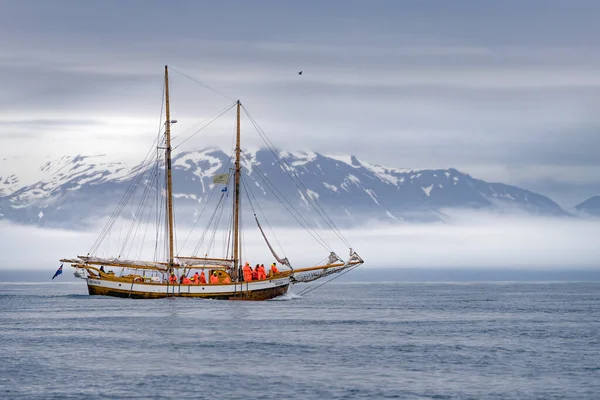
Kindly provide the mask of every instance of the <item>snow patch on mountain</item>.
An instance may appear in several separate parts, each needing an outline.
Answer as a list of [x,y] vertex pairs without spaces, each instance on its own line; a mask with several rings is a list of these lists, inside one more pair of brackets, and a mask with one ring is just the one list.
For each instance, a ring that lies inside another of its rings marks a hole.
[[330,190],[337,193],[338,192],[338,188],[334,185],[328,184],[330,183],[322,182],[323,185]]
[[365,189],[365,191],[371,198],[375,203],[375,204],[380,205],[373,190],[369,189]]
[[426,196],[430,196],[431,191],[433,187],[433,184],[426,187],[421,187],[421,188],[426,195]]
[[319,198],[319,194],[313,190],[307,189],[307,191],[306,191],[309,197],[311,197],[313,199],[317,199]]
[[195,194],[178,193],[174,193],[173,196],[173,198],[178,199],[191,199],[195,201],[199,201],[198,200]]
[[[354,168],[361,168],[361,164],[354,156],[350,155],[328,154],[324,156],[326,157],[335,160],[350,166]],[[356,164],[352,161],[356,160]]]
[[294,152],[289,154],[290,159],[291,158],[295,160],[291,162],[291,166],[296,167],[303,166],[312,162],[316,160],[317,156],[317,154],[313,152]]
[[351,184],[356,185],[354,186],[360,187],[360,183],[361,183],[360,179],[355,176],[351,174],[348,174],[344,179],[343,184],[342,182],[341,186],[344,190],[349,191],[349,188]]

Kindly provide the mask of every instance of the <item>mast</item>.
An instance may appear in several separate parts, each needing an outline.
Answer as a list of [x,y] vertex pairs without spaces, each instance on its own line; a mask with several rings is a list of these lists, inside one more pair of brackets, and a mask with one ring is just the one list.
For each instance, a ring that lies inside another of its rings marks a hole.
[[171,146],[171,138],[170,127],[171,123],[170,116],[169,95],[168,74],[168,68],[165,64],[165,110],[166,114],[165,129],[166,144],[165,155],[165,164],[167,179],[167,200],[166,204],[167,210],[167,220],[169,239],[169,250],[168,261],[169,269],[173,268],[174,260],[174,255],[173,212],[172,183]]
[[240,111],[241,105],[239,99],[237,102],[237,117],[236,140],[236,146],[235,150],[236,154],[235,167],[234,202],[234,241],[233,245],[234,265],[234,276],[238,276],[238,266],[240,263],[239,256],[240,258],[239,250],[240,246],[239,233],[239,215],[240,185],[240,154],[241,150],[240,145],[241,138],[240,127]]

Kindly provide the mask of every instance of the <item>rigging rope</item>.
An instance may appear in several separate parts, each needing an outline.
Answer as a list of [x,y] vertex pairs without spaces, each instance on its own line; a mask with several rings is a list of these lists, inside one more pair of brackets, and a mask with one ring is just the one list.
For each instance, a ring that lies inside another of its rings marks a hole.
[[[252,209],[258,228],[262,235],[268,247],[272,254],[278,262],[291,268],[290,264],[284,252],[284,257],[283,259],[277,255],[275,251],[272,247],[265,234],[260,224],[256,215],[256,211],[251,201],[248,191],[247,185],[245,181],[242,181],[245,192]],[[283,254],[283,249],[282,252]]]
[[[209,121],[204,125],[174,147],[172,147],[172,150],[174,150],[181,146],[181,145],[189,140],[197,134],[213,123],[215,121],[234,107],[237,103],[238,102],[236,102],[216,113],[214,117],[210,117],[206,119],[204,121],[208,120],[210,118],[210,121]],[[198,124],[194,125],[196,126],[203,122],[203,121]],[[190,130],[194,127],[187,129]]]
[[319,288],[328,283],[338,278],[355,269],[361,265],[362,264],[360,264],[352,266],[345,271],[322,283],[314,287],[310,286],[298,293],[298,295],[308,294],[314,290]]
[[[226,200],[227,200],[226,192],[222,192],[221,197],[213,215],[207,226],[207,230],[211,225],[215,228],[211,232],[206,249],[205,255],[209,253],[214,244],[214,240],[216,235],[221,218],[225,209]],[[196,255],[199,250],[195,250]],[[201,246],[199,244],[198,248]],[[204,241],[204,237],[202,240]]]
[[[144,233],[141,241],[140,242],[140,248],[139,252],[137,256],[137,260],[142,258],[143,249],[143,245],[146,239],[146,238],[150,224],[151,217],[153,216],[152,210],[154,210],[153,206],[154,204],[154,196],[152,196],[152,199],[149,208],[148,216],[146,221]],[[153,186],[155,180],[157,179],[158,175],[158,170],[154,175],[153,179],[150,185],[151,186]]]
[[[308,189],[304,184],[295,171],[285,160],[280,157],[274,145],[268,138],[266,134],[243,105],[241,106],[256,130],[280,165],[282,169],[294,184],[299,191],[310,201],[307,201],[344,244],[351,248],[350,244],[342,234],[333,221],[327,214],[317,201],[309,194]],[[283,168],[284,164],[287,168]],[[293,179],[294,176],[296,180]]]
[[210,90],[217,94],[218,94],[232,101],[238,101],[222,93],[200,81],[176,69],[171,66],[170,69],[175,72],[193,81]]
[[285,253],[273,229],[261,207],[259,202],[256,197],[252,191],[247,188],[251,185],[246,184],[245,176],[241,179],[248,201],[251,206],[253,213],[256,218],[256,211],[254,208],[250,195],[254,198],[254,200],[259,211],[270,230],[278,245],[282,253],[284,253],[285,258]]
[[220,198],[217,204],[217,206],[213,212],[200,238],[201,239],[194,249],[192,253],[192,256],[197,256],[202,246],[203,245],[209,230],[210,229],[217,214],[222,207],[223,200],[225,196],[225,193],[222,193]]
[[[223,258],[229,258],[230,254],[229,255],[230,248],[232,252],[230,257],[233,258],[234,254],[233,244],[234,240],[233,222],[235,210],[233,209],[234,197],[233,195],[231,198],[231,207],[232,211],[229,215],[227,225],[229,228],[227,235],[226,256]],[[230,152],[230,156],[228,164],[228,169],[234,159],[234,155],[236,151],[237,127],[237,119],[233,124],[233,129],[231,137]],[[228,193],[226,197],[229,197]],[[236,172],[233,171],[232,174]],[[228,180],[229,183],[230,176]]]
[[[164,202],[165,198],[161,195],[162,189],[160,185],[161,170],[159,167],[157,170],[156,189],[157,199],[156,204],[157,202],[156,225],[155,223],[156,229],[155,245],[154,256],[154,261],[157,261],[161,258],[159,244],[159,238],[161,235],[163,227],[162,222],[162,214],[164,211]],[[160,161],[160,153],[157,147],[157,155],[156,164],[158,168]]]
[[[204,205],[200,213],[196,219],[181,248],[183,249],[189,238],[200,220],[210,201],[213,195],[217,190],[217,186],[215,184],[212,189],[208,194],[208,196]],[[231,164],[231,158],[232,156],[230,155],[228,162],[224,169],[228,171]],[[228,180],[229,182],[229,177]]]
[[159,118],[158,134],[150,149],[142,162],[135,167],[121,179],[125,179],[134,174],[138,173],[131,182],[125,193],[117,205],[103,229],[87,254],[92,254],[97,251],[100,245],[110,232],[114,223],[132,196],[135,188],[144,174],[145,170],[150,163],[147,161],[155,148],[160,141],[160,135],[162,128],[162,113],[164,105],[165,93],[165,84],[163,81],[161,93],[161,110]]
[[137,167],[133,168],[131,173],[127,174],[126,177],[136,172],[141,170],[130,183],[125,193],[118,203],[116,208],[111,215],[101,232],[99,236],[93,244],[88,254],[93,254],[98,248],[110,230],[112,226],[134,194],[138,184],[148,171],[145,167],[146,167],[148,157],[157,142],[155,140],[149,153],[142,162]]
[[[134,238],[137,233],[141,224],[140,222],[146,209],[145,207],[150,197],[150,191],[151,185],[146,184],[141,198],[138,206],[133,216],[129,229],[123,242],[121,250],[119,255],[127,256],[131,252],[131,248],[133,245],[133,240],[130,246],[130,250],[125,254],[125,249],[130,238],[135,228],[136,234],[134,234]],[[154,168],[147,170],[152,172],[152,175],[154,175]]]
[[[255,164],[253,167],[259,174],[261,178],[273,193],[275,197],[282,205],[307,232],[327,251],[331,251],[331,247],[327,243],[310,224],[304,217],[279,190]],[[240,153],[251,163],[250,157],[243,152]]]

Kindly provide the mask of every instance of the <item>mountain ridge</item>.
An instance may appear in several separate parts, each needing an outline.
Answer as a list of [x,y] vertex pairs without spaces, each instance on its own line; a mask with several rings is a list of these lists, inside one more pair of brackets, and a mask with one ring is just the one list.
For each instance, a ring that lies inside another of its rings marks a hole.
[[[256,200],[271,207],[277,203],[277,197],[266,193],[280,191],[283,198],[291,199],[290,206],[309,211],[313,199],[344,225],[353,226],[366,219],[413,222],[439,221],[444,219],[443,210],[453,208],[487,210],[503,213],[515,212],[535,215],[566,216],[570,215],[548,197],[504,183],[490,183],[453,168],[443,169],[413,169],[386,167],[364,161],[353,155],[326,155],[315,152],[295,152],[283,151],[275,155],[265,148],[243,152],[241,163],[245,187],[255,191]],[[38,182],[21,185],[18,175],[0,176],[0,218],[18,223],[48,226],[61,226],[86,225],[84,221],[106,217],[136,178],[156,167],[153,163],[130,165],[123,162],[107,161],[103,155],[86,156],[78,155],[61,157],[41,164]],[[210,192],[216,190],[212,180],[213,174],[228,173],[232,157],[219,148],[208,148],[201,150],[178,153],[172,160],[175,204],[187,210],[179,216],[187,220],[186,212],[196,213],[208,200]],[[286,174],[300,178],[301,184],[294,183]],[[277,158],[283,161],[281,168]]]
[[581,213],[593,216],[600,216],[600,195],[596,195],[589,198],[575,206],[575,209],[580,213]]

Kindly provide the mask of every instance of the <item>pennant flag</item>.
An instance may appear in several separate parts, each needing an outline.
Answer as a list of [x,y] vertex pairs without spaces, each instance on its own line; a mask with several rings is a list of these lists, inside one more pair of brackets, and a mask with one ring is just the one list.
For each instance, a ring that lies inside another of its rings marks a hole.
[[216,184],[227,184],[228,180],[229,174],[218,174],[213,176],[213,183]]
[[62,273],[63,264],[61,264],[61,265],[56,272],[52,278],[52,280],[59,275],[63,274]]
[[225,187],[221,189],[221,192],[227,192],[227,186],[225,186]]

